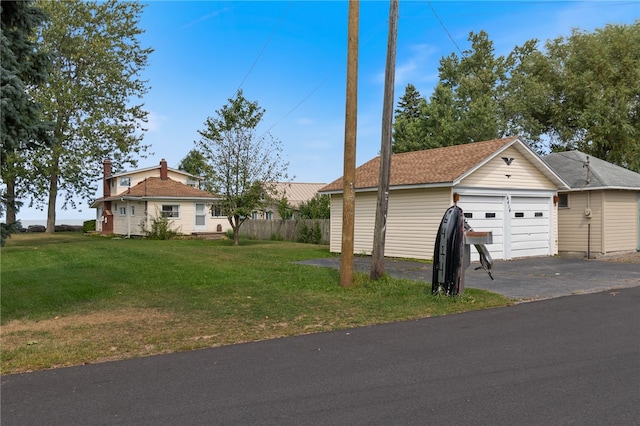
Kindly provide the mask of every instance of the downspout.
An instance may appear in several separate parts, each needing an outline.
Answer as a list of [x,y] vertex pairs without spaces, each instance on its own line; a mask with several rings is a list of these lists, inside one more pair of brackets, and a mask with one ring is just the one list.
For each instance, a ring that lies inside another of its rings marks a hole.
[[[591,259],[591,215],[592,213],[589,214],[585,216],[587,216],[588,223],[587,232],[588,230],[587,241],[587,259]],[[590,196],[591,192],[592,191],[587,191],[587,207],[585,211],[586,212],[591,212]]]
[[126,207],[127,227],[127,238],[129,238],[131,237],[131,233],[130,219],[131,216],[130,211],[130,203],[128,199],[127,201]]

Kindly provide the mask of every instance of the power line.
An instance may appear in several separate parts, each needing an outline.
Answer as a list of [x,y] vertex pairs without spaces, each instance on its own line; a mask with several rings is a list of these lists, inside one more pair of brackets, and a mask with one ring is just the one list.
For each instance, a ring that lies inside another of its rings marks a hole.
[[271,33],[255,60],[242,80],[232,98],[235,98],[240,91],[243,85],[262,56],[273,38],[275,34],[280,27],[291,5],[292,1],[289,1],[286,8],[280,18],[278,22]]

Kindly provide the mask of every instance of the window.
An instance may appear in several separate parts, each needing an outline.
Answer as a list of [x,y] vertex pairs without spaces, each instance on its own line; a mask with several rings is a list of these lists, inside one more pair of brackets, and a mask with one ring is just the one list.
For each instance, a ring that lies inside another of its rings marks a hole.
[[221,207],[217,205],[213,205],[211,209],[211,216],[214,217],[219,217],[223,216],[221,209]]
[[179,205],[162,205],[162,209],[161,214],[163,217],[172,218],[179,218]]
[[524,212],[516,212],[515,215],[516,218],[523,218],[524,216]]
[[534,215],[534,217],[543,217],[543,212],[535,212]]
[[120,181],[119,185],[122,186],[129,186],[131,185],[131,181],[130,177],[122,177],[121,179],[120,177]]
[[130,207],[130,214],[131,216],[135,216],[135,206],[133,205],[131,206]]
[[252,214],[251,218],[254,220],[257,220],[258,218],[258,213],[257,211],[253,211]]
[[268,211],[266,212],[265,213],[265,219],[268,220],[273,220],[273,213],[272,211]]
[[206,226],[205,225],[206,212],[206,208],[205,204],[195,204],[195,226],[202,227]]
[[465,212],[464,213],[464,217],[467,218],[473,218],[473,213]]
[[558,207],[567,208],[569,207],[568,193],[560,193],[559,196]]
[[122,207],[119,207],[119,215],[122,216],[126,216],[126,206]]
[[490,213],[485,213],[485,218],[494,218],[496,217],[496,213],[494,212]]

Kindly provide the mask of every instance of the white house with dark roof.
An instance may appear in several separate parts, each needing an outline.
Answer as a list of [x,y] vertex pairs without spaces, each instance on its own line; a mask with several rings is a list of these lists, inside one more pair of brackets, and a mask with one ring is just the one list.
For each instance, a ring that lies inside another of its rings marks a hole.
[[576,253],[592,258],[617,252],[640,250],[640,174],[578,151],[569,151],[549,154],[542,159],[569,185],[569,189],[559,191],[558,218],[559,233],[558,238],[559,252]]
[[[477,231],[493,231],[493,244],[487,246],[494,259],[511,259],[520,257],[554,255],[558,253],[557,190],[568,190],[569,186],[525,143],[516,136],[501,139],[391,155],[390,185],[385,248],[385,256],[424,259],[432,259],[437,230],[445,210],[455,203],[462,208],[469,224]],[[355,189],[355,216],[354,253],[370,254],[372,250],[380,161],[379,156],[356,168]],[[331,196],[331,228],[330,251],[341,252],[343,189],[343,180],[339,178],[318,191]],[[472,247],[472,260],[477,259],[477,254]]]
[[90,207],[96,209],[96,230],[103,234],[142,235],[152,219],[159,216],[167,217],[170,221],[171,229],[182,234],[226,232],[230,227],[227,217],[221,215],[220,210],[215,208],[218,196],[198,188],[198,178],[186,172],[168,167],[166,160],[162,159],[158,166],[115,174],[111,173],[111,161],[106,159],[103,166],[103,196],[95,200]]

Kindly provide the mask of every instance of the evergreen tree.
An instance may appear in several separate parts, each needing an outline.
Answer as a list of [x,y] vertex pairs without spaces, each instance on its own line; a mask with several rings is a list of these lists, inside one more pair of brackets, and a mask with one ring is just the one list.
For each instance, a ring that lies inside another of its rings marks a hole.
[[1,109],[0,146],[0,175],[6,187],[0,207],[0,214],[4,208],[6,215],[6,224],[15,223],[18,204],[16,197],[16,181],[20,175],[20,162],[16,162],[16,155],[22,154],[41,145],[46,145],[49,141],[47,131],[49,127],[41,118],[41,105],[35,102],[30,92],[33,88],[44,83],[47,79],[50,68],[50,58],[34,41],[35,32],[46,20],[46,15],[30,1],[1,1],[0,6],[1,15],[0,90]]
[[413,151],[421,149],[425,149],[426,137],[423,132],[424,128],[422,124],[426,107],[426,103],[417,90],[412,84],[408,84],[405,90],[405,94],[400,98],[395,114],[393,128],[393,143],[392,148],[394,153]]

